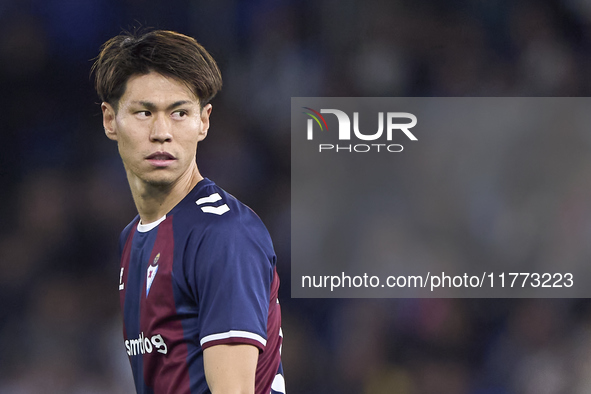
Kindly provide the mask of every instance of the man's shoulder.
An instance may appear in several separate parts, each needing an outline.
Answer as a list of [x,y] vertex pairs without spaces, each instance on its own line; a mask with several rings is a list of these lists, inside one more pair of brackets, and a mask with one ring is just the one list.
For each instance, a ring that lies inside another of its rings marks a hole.
[[268,230],[255,212],[232,195],[211,181],[207,180],[208,182],[196,187],[171,214],[175,233],[175,240],[190,245],[189,249],[206,253],[226,253],[229,249],[238,250],[247,250],[254,247],[264,251],[270,255],[274,253],[271,239]]
[[209,181],[201,187],[196,189],[192,199],[194,204],[196,214],[203,217],[219,218],[224,217],[224,219],[235,218],[241,213],[241,209],[245,206],[239,200],[211,181]]
[[256,226],[263,224],[255,212],[231,194],[227,192],[210,180],[206,178],[192,190],[177,211],[173,213],[175,217],[180,216],[181,220],[186,221],[194,227],[204,226],[209,228],[214,227]]

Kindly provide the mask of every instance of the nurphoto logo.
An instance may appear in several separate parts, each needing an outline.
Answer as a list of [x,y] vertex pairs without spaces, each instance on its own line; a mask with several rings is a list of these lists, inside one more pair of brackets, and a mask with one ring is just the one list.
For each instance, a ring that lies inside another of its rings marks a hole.
[[[307,139],[313,141],[315,124],[317,124],[321,132],[328,131],[328,126],[326,120],[322,114],[330,114],[335,115],[338,122],[338,141],[352,141],[352,133],[355,139],[363,141],[375,141],[380,139],[384,140],[383,136],[385,128],[385,143],[335,144],[331,144],[323,143],[319,144],[319,152],[331,151],[336,152],[350,152],[363,153],[372,151],[379,152],[400,152],[404,149],[401,144],[390,143],[393,139],[395,133],[402,132],[410,141],[417,141],[416,136],[409,130],[417,125],[417,119],[415,115],[405,112],[378,112],[378,128],[376,132],[367,134],[360,131],[359,124],[359,112],[353,112],[353,123],[352,128],[350,117],[343,111],[336,109],[320,109],[320,112],[308,107],[302,107],[308,111],[302,112],[310,117],[307,121]],[[400,123],[401,120],[407,119],[407,123]]]

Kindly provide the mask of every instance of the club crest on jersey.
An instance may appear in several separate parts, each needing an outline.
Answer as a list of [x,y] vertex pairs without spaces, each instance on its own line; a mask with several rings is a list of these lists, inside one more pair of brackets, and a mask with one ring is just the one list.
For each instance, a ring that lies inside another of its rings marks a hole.
[[155,257],[153,261],[148,267],[147,271],[146,292],[146,297],[148,296],[152,283],[155,277],[158,270],[158,261],[160,257],[160,253],[158,253]]

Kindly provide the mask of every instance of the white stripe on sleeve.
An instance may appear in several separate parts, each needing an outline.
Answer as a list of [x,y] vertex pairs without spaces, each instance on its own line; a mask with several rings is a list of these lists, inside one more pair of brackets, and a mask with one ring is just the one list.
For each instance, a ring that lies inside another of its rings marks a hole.
[[261,336],[257,334],[245,331],[235,330],[231,330],[227,332],[208,335],[201,339],[200,343],[202,347],[206,343],[212,341],[225,339],[232,338],[245,338],[254,340],[261,343],[264,346],[266,346],[266,340]]

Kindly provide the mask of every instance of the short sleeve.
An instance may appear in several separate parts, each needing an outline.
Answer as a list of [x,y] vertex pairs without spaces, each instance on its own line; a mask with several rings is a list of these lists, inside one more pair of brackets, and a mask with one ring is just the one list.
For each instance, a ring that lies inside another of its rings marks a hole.
[[262,351],[266,347],[267,337],[267,324],[271,284],[273,276],[273,262],[268,245],[270,239],[265,227],[243,222],[235,217],[230,220],[219,221],[208,227],[197,249],[193,281],[198,299],[199,309],[199,341],[203,349],[217,344],[244,343],[254,345]]

